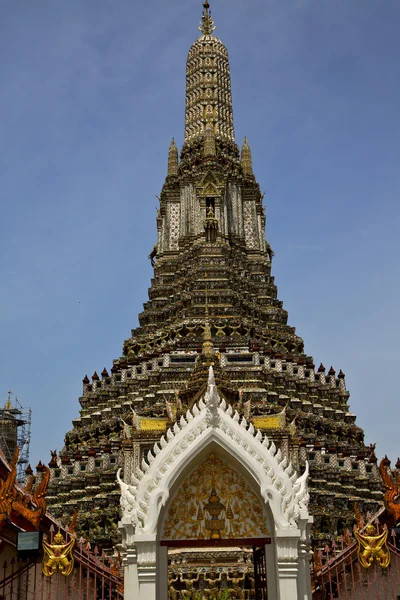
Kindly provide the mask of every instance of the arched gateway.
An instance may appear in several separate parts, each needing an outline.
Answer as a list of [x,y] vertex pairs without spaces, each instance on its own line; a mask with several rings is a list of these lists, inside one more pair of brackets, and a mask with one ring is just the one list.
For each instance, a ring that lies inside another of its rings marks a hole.
[[125,553],[125,600],[166,600],[168,596],[168,546],[251,545],[265,549],[268,600],[311,600],[309,560],[309,532],[312,520],[308,513],[307,470],[299,478],[288,459],[265,437],[220,398],[215,382],[212,367],[210,368],[207,390],[203,399],[190,410],[160,440],[135,472],[125,475],[125,479],[134,483],[127,484],[118,476],[121,492],[122,518],[119,525],[122,534]]

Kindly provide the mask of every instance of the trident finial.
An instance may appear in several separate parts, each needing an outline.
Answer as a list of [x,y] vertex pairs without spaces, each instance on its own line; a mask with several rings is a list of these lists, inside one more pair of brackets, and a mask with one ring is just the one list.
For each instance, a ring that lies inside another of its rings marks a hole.
[[205,35],[211,35],[216,28],[213,20],[211,14],[209,0],[205,0],[203,4],[204,9],[202,15],[200,26],[197,28]]

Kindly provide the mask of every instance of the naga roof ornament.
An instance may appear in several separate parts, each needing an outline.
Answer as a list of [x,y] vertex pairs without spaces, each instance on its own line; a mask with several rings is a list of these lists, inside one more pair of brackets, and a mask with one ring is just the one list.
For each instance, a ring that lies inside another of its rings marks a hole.
[[383,498],[386,509],[393,517],[396,524],[400,521],[400,475],[395,471],[393,475],[390,470],[390,461],[385,455],[385,458],[381,460],[379,468],[385,490],[384,498]]

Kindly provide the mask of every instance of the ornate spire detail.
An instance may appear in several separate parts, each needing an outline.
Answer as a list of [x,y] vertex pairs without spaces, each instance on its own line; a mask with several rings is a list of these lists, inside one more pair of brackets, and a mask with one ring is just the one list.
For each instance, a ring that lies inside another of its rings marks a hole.
[[214,367],[210,366],[207,386],[207,390],[205,396],[205,404],[207,408],[207,422],[209,426],[214,427],[218,426],[220,422],[218,411],[220,400],[216,385],[213,368]]
[[169,148],[168,157],[168,176],[174,176],[178,175],[178,150],[173,137]]
[[[205,310],[205,322],[203,336],[202,352],[205,356],[209,357],[213,354],[213,350],[212,337],[209,319],[208,302],[208,290],[207,279],[206,282],[206,294],[205,301],[206,299]],[[207,277],[207,275],[204,276]]]
[[204,150],[203,148],[204,157],[212,157],[216,155],[215,135],[213,126],[211,122],[208,122],[205,129],[204,144]]
[[234,134],[231,89],[230,70],[227,50],[223,43],[212,33],[215,28],[209,9],[209,4],[207,0],[204,3],[204,8],[200,30],[202,34],[192,45],[189,51],[186,67],[186,102],[185,125],[185,143],[190,142],[205,133],[207,121],[212,121],[216,137],[221,138],[226,141],[234,142]]
[[244,175],[253,175],[252,160],[251,150],[246,137],[245,136],[241,152],[241,162],[243,170]]
[[204,35],[211,35],[216,28],[213,20],[211,15],[210,6],[208,0],[205,0],[203,5],[204,9],[201,20],[200,25],[198,28]]

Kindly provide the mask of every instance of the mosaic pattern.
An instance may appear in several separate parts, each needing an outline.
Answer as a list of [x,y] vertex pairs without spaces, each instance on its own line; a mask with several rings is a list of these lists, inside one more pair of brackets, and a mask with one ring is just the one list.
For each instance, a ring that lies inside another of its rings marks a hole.
[[245,202],[243,207],[244,219],[244,228],[246,245],[249,249],[253,249],[257,246],[255,236],[254,226],[253,207],[249,202]]
[[177,203],[171,203],[169,206],[169,220],[170,242],[170,249],[174,250],[178,249],[179,227],[180,213],[180,205]]

